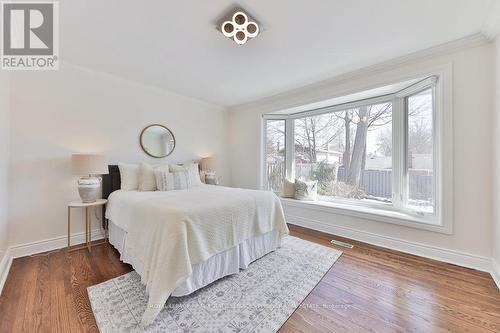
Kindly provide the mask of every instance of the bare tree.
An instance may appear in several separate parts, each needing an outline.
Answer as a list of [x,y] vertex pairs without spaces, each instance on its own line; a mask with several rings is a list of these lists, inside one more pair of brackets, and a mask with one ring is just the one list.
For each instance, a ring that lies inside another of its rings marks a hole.
[[[418,103],[414,102],[411,106],[408,115],[411,120],[408,125],[408,146],[407,148],[409,153],[424,154],[429,153],[432,149],[432,122],[430,114],[426,115],[424,114],[430,110],[429,100],[421,99]],[[377,141],[378,151],[385,156],[392,156],[392,130],[386,130],[378,134]]]
[[339,136],[342,130],[341,126],[338,125],[338,119],[332,114],[327,114],[323,115],[303,118],[295,120],[295,139],[296,147],[302,149],[304,154],[311,163],[317,163],[317,151],[322,148],[328,151],[329,144]]
[[[344,135],[343,150],[343,165],[347,172],[347,179],[350,184],[358,186],[360,177],[361,171],[365,167],[366,147],[366,139],[368,130],[388,124],[392,121],[391,114],[391,103],[377,105],[364,107],[326,114],[319,116],[308,117],[295,120],[295,135],[296,149],[302,149],[302,152],[306,159],[312,163],[317,163],[317,152],[322,148],[328,151],[330,143],[335,141],[341,143],[341,135]],[[355,137],[352,136],[355,129]]]
[[284,121],[281,120],[275,121],[272,120],[267,122],[266,129],[266,149],[268,154],[279,154],[282,149],[284,149],[285,141],[285,128]]
[[421,118],[409,125],[408,134],[409,138],[408,143],[409,144],[408,149],[410,153],[421,154],[426,154],[432,151],[432,126],[425,119]]
[[362,164],[364,157],[366,145],[366,140],[370,117],[370,111],[367,106],[363,106],[358,109],[359,122],[357,122],[356,129],[356,133],[354,141],[353,150],[351,159],[347,174],[347,183],[351,185],[359,186],[361,171]]
[[382,155],[387,156],[392,156],[392,131],[390,130],[386,130],[378,134],[377,141],[378,150]]
[[335,116],[343,121],[344,125],[345,143],[343,155],[343,165],[346,170],[348,170],[350,166],[351,156],[351,124],[353,120],[353,110],[347,110],[342,112],[335,112]]
[[[357,187],[360,181],[361,173],[365,166],[366,154],[366,142],[368,131],[377,127],[389,124],[392,120],[392,103],[384,103],[386,104],[363,106],[358,108],[353,112],[357,115],[356,130],[352,152],[352,155],[346,141],[346,148],[343,156],[350,156],[350,161],[347,168],[347,183]],[[350,132],[350,124],[355,122],[352,119],[345,130]]]

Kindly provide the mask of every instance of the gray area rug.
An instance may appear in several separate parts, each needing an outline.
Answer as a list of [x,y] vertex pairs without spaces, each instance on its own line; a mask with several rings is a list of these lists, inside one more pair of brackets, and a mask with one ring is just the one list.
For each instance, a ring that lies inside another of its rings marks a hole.
[[282,247],[256,261],[239,273],[221,279],[206,287],[201,289],[190,295],[182,297],[171,297],[153,324],[143,328],[138,325],[147,302],[147,295],[138,275],[135,271],[88,288],[88,293],[96,321],[101,332],[177,332],[181,333],[218,332],[230,332],[234,333],[255,332],[274,333],[281,327],[322,278],[340,256],[342,252],[289,236],[283,240]]

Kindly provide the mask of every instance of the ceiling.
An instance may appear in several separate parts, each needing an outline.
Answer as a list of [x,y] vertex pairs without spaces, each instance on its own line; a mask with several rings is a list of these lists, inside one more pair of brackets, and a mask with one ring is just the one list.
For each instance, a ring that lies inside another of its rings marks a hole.
[[[487,18],[493,0],[253,0],[236,2],[220,0],[149,1],[113,0],[73,0],[60,2],[60,52],[62,61],[105,72],[225,106],[232,106],[260,99],[357,69],[480,32]],[[262,31],[258,37],[239,47],[215,29],[222,17],[235,7],[242,7],[260,22]]]

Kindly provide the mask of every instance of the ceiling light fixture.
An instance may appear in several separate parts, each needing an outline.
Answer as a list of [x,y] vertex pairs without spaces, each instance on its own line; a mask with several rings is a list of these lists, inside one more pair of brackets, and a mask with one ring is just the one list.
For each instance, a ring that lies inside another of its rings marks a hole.
[[232,16],[230,20],[227,20],[222,23],[220,28],[223,35],[234,40],[237,44],[242,45],[246,43],[250,39],[256,37],[259,33],[259,25],[253,20],[244,12],[241,10],[237,10]]

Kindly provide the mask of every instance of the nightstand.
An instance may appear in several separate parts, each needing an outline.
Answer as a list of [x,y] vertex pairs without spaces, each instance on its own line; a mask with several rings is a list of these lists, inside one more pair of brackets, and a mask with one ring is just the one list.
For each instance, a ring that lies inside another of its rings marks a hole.
[[[90,203],[84,203],[81,201],[75,201],[69,202],[67,206],[68,208],[68,252],[79,250],[83,248],[87,248],[90,253],[91,251],[91,247],[103,244],[107,242],[108,230],[107,221],[105,222],[104,237],[104,241],[95,244],[91,244],[91,214],[94,208],[98,206],[103,206],[107,203],[107,199],[98,199],[94,202]],[[85,222],[86,226],[85,231],[86,238],[85,245],[74,249],[70,249],[70,239],[71,235],[70,231],[71,225],[71,208],[85,208],[86,217],[85,218]]]

